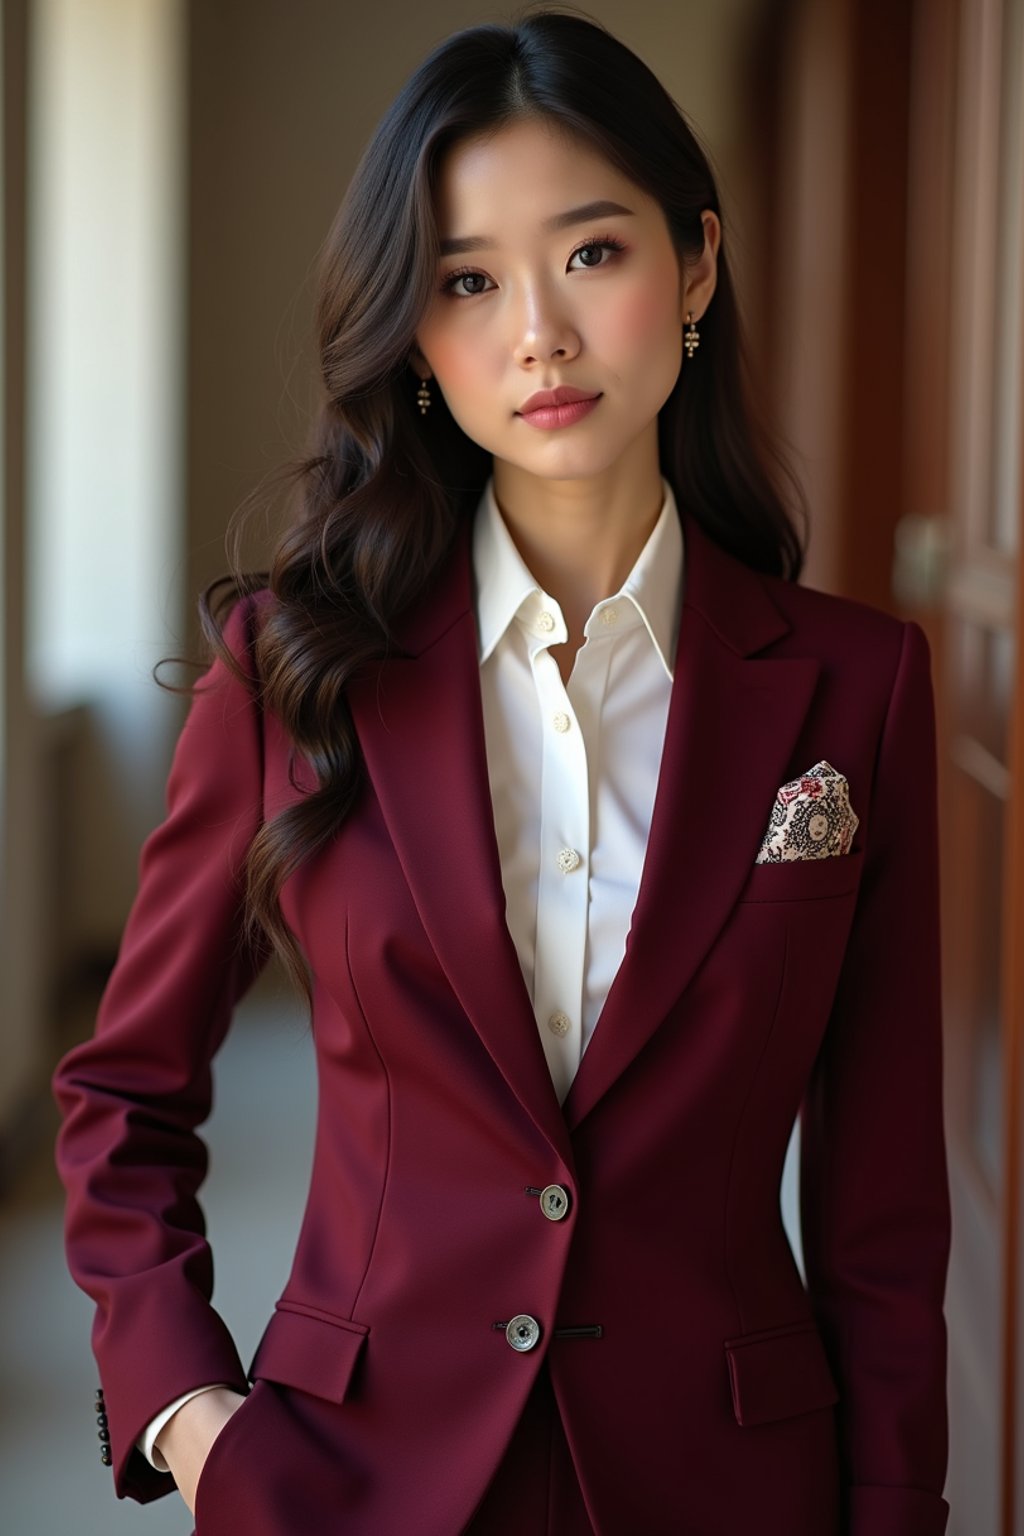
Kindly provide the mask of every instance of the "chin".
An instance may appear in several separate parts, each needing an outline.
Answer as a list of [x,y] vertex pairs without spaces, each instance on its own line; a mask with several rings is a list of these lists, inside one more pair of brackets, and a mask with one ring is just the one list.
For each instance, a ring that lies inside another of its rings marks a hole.
[[525,475],[536,475],[536,479],[590,479],[614,467],[622,456],[623,448],[620,444],[610,450],[607,441],[588,444],[573,444],[552,442],[537,445],[537,449],[548,452],[523,453],[521,443],[517,453],[505,453],[498,446],[490,450],[494,458],[511,465]]

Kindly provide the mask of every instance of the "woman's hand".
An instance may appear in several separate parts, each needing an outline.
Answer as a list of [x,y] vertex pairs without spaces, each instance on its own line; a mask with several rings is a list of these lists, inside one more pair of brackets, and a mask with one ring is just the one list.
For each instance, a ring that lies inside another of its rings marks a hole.
[[155,1443],[164,1458],[190,1513],[194,1515],[196,1489],[202,1469],[214,1441],[232,1415],[245,1400],[245,1396],[225,1387],[215,1387],[202,1392],[179,1408],[160,1431]]

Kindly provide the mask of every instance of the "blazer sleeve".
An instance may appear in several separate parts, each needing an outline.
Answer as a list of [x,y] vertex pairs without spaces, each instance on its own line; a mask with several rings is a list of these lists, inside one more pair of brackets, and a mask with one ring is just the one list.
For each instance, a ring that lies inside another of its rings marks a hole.
[[167,786],[167,816],[142,845],[137,890],[91,1038],[69,1051],[56,1066],[51,1085],[62,1119],[56,1142],[56,1166],[66,1189],[65,1244],[71,1276],[97,1304],[91,1338],[104,1393],[116,1495],[147,1502],[174,1489],[171,1474],[154,1469],[135,1444],[158,1410],[194,1386],[220,1381],[246,1393],[246,1376],[228,1328],[211,1305],[213,1266],[197,1192],[207,1172],[208,1149],[195,1131],[211,1111],[211,1062],[226,1033],[235,1004],[267,959],[267,948],[248,949],[242,942],[243,861],[262,815],[262,727],[249,656],[256,600],[246,597],[235,604],[225,626],[225,637],[251,682],[241,682],[219,657],[198,682],[175,751]]
[[942,1496],[947,1463],[946,1328],[942,1309],[952,1232],[943,1117],[936,736],[928,641],[919,624],[906,621],[880,743],[865,835],[865,859],[856,909],[830,1018],[801,1107],[800,1196],[802,1239],[809,1296],[835,1371],[840,1398],[836,1408],[846,1510],[842,1529],[851,1536],[943,1536],[949,1508]]

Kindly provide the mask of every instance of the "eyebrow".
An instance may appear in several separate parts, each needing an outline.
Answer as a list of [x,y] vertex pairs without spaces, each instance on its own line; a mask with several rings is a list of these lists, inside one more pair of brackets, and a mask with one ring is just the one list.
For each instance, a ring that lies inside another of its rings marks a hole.
[[[544,220],[541,227],[544,232],[555,232],[585,222],[615,215],[632,215],[633,211],[613,201],[604,199],[594,201],[552,216]],[[497,242],[490,236],[469,236],[471,237],[442,239],[440,243],[440,255],[446,256],[493,248]]]

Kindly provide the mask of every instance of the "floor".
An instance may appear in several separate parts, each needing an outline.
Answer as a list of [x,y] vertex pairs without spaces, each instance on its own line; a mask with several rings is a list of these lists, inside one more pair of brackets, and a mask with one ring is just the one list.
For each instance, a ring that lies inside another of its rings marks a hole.
[[[5,1531],[32,1532],[34,1536],[115,1536],[119,1532],[153,1536],[188,1536],[194,1524],[177,1492],[145,1506],[115,1498],[111,1471],[100,1462],[92,1400],[98,1379],[89,1341],[94,1305],[72,1282],[65,1265],[63,1246],[63,1189],[54,1170],[51,1148],[58,1121],[56,1106],[37,1161],[0,1208],[0,1382],[0,1523]],[[298,1232],[311,1163],[316,1103],[312,1042],[300,1011],[274,975],[241,1004],[214,1066],[215,1109],[201,1132],[210,1150],[210,1171],[201,1195],[216,1262],[214,1299],[247,1363],[285,1281]]]

